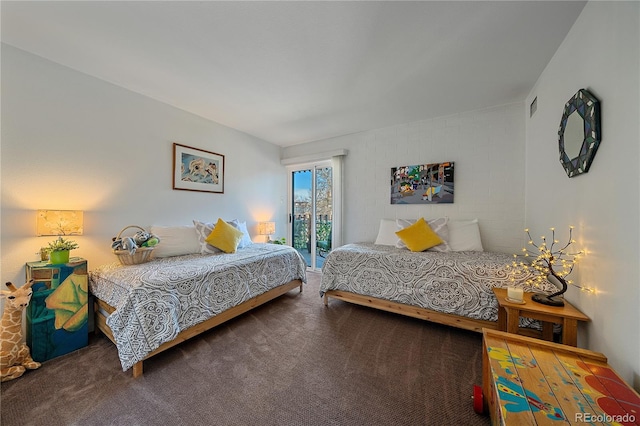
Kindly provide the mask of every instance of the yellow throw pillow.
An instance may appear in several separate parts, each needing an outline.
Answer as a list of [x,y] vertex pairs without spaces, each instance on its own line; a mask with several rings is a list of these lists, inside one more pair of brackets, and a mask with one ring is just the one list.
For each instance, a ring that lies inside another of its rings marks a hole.
[[219,218],[213,230],[206,239],[206,242],[226,253],[235,253],[243,235],[243,232],[228,224],[220,218]]
[[413,224],[395,233],[405,244],[412,252],[420,252],[443,243],[443,240],[431,228],[422,217],[421,218]]

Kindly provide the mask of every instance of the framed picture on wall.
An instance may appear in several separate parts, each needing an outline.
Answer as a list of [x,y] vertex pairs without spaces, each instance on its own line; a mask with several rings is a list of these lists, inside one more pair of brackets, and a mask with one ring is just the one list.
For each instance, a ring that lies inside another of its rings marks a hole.
[[173,145],[173,189],[219,193],[224,193],[224,155],[175,143]]
[[391,204],[428,204],[453,203],[454,195],[454,162],[447,162],[443,163],[433,163],[427,164],[395,167],[391,168],[391,177],[390,200]]

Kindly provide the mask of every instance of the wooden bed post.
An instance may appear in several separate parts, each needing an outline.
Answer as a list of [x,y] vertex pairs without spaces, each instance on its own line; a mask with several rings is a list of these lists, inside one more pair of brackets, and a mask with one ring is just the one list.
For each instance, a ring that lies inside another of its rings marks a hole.
[[133,370],[133,378],[137,378],[143,375],[143,361],[138,361],[140,362],[135,363],[132,368]]

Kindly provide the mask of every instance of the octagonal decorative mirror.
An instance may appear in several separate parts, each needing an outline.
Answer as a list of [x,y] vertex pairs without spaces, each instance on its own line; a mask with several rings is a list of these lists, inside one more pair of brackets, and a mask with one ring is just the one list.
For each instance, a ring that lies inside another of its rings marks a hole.
[[588,171],[601,141],[600,118],[600,103],[587,89],[581,89],[566,103],[559,129],[559,143],[560,161],[569,177],[573,177]]

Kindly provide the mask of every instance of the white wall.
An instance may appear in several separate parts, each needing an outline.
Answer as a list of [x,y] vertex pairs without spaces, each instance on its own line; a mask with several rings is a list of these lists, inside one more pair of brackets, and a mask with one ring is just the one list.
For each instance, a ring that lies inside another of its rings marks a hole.
[[[589,2],[540,78],[527,100],[527,106],[537,95],[538,111],[526,124],[526,222],[535,235],[545,234],[551,226],[568,233],[569,225],[576,225],[576,238],[580,246],[588,250],[588,254],[571,277],[580,285],[596,288],[596,293],[585,293],[571,287],[566,296],[591,318],[590,324],[581,331],[580,345],[607,354],[610,364],[628,381],[640,389],[640,273],[638,266],[640,227],[640,131],[639,126],[640,104],[640,2]],[[602,142],[588,173],[569,179],[558,159],[557,132],[565,103],[581,88],[587,88],[601,101],[602,117]]]
[[[524,128],[523,103],[517,103],[358,133],[290,147],[283,149],[283,158],[298,157],[343,148],[350,152],[345,158],[345,189],[344,242],[375,241],[380,218],[408,218],[448,216],[455,219],[479,218],[484,249],[509,253],[520,252],[524,239]],[[418,205],[390,205],[390,169],[393,167],[446,161],[455,161],[455,191],[453,204]]]
[[[261,140],[3,44],[2,48],[1,241],[2,280],[22,284],[24,279],[24,263],[37,259],[36,252],[56,237],[35,237],[36,209],[79,209],[85,212],[84,236],[73,237],[81,246],[71,254],[87,258],[90,267],[117,260],[110,250],[111,239],[126,225],[166,225],[191,224],[192,219],[214,221],[218,218],[246,220],[251,233],[255,236],[257,220],[277,220],[277,229],[285,230],[286,172],[279,162],[280,148]],[[225,179],[224,194],[172,190],[172,142],[176,142],[225,155]]]

